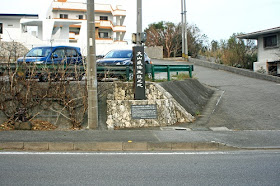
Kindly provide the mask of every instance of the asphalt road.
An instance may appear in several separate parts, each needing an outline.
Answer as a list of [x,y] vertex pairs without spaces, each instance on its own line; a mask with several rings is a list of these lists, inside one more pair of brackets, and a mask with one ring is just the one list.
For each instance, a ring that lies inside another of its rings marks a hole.
[[[222,91],[221,99],[218,105],[206,126],[207,127],[220,127],[224,126],[230,129],[239,130],[280,130],[280,106],[279,102],[280,98],[280,84],[272,82],[247,77],[224,71],[207,68],[195,65],[193,74],[201,83]],[[153,60],[153,64],[181,64],[186,62],[180,62],[157,60]]]
[[280,151],[238,151],[236,152],[211,152],[189,153],[116,153],[52,153],[0,152],[0,175],[1,185],[279,185],[280,181]]

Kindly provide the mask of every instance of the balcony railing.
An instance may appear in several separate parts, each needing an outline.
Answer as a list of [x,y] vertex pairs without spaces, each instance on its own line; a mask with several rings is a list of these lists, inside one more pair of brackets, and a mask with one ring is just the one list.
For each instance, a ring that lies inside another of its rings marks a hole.
[[109,28],[113,30],[115,32],[126,32],[126,26],[118,26],[112,25],[114,24],[110,21],[101,20],[100,22],[100,20],[96,20],[96,27],[105,28]]
[[[77,2],[53,2],[52,4],[52,8],[55,10],[61,10],[78,11],[85,11],[87,10],[87,6],[85,3]],[[126,10],[122,10],[120,5],[117,6],[117,9],[113,9],[111,5],[109,4],[101,4],[95,3],[95,11],[98,12],[109,12],[114,16],[126,16]]]

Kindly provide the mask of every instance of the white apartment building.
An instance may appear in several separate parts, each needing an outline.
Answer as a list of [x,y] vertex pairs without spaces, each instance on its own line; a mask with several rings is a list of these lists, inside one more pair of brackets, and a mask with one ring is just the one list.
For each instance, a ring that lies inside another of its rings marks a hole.
[[[53,0],[44,19],[39,19],[35,15],[25,16],[28,14],[18,14],[17,18],[12,21],[17,26],[9,33],[15,33],[12,40],[23,43],[26,47],[31,48],[35,46],[48,45],[71,45],[80,47],[84,55],[86,55],[87,37],[87,7],[86,3],[76,0]],[[126,32],[126,26],[123,24],[126,17],[126,10],[122,9],[122,5],[117,5],[114,7],[110,4],[95,3],[96,48],[97,55],[105,54],[109,51],[116,48],[127,48],[128,46],[126,41],[123,40]],[[0,14],[0,23],[2,34],[2,41],[9,41],[8,33],[4,32],[6,25],[10,21]]]
[[38,15],[36,14],[0,14],[0,39],[4,41],[17,41],[21,39],[21,33],[24,32],[21,28],[20,20],[24,18],[25,19],[38,19]]
[[275,27],[277,28],[272,28],[268,29],[245,34],[238,36],[238,38],[243,39],[248,39],[257,40],[258,46],[258,61],[254,63],[254,71],[265,71],[267,74],[280,76],[280,27]]

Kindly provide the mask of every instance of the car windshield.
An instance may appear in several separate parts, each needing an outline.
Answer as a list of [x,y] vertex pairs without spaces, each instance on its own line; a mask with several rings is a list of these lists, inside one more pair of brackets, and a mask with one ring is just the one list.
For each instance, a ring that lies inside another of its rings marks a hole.
[[33,48],[33,49],[29,51],[26,55],[26,57],[47,57],[51,52],[51,48]]
[[130,50],[113,50],[115,51],[111,51],[103,58],[132,58],[132,51]]

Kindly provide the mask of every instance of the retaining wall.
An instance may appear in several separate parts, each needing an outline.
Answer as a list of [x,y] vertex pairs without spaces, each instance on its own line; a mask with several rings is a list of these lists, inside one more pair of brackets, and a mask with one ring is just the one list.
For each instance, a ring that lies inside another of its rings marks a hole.
[[[133,83],[114,83],[112,87],[113,87],[113,91],[110,95],[109,93],[107,99],[107,126],[109,129],[124,128],[154,127],[163,126],[173,125],[177,123],[188,122],[192,122],[195,118],[184,109],[169,93],[165,91],[162,87],[155,83],[150,83],[146,82],[146,96],[147,100],[133,100]],[[133,119],[131,115],[131,105],[156,105],[157,111],[157,119]]]
[[211,62],[206,61],[193,58],[189,58],[189,61],[200,66],[204,66],[205,67],[219,70],[223,70],[227,71],[241,75],[250,77],[263,80],[271,81],[275,82],[280,83],[280,77],[273,76],[259,73],[255,72],[245,69],[228,66]]

